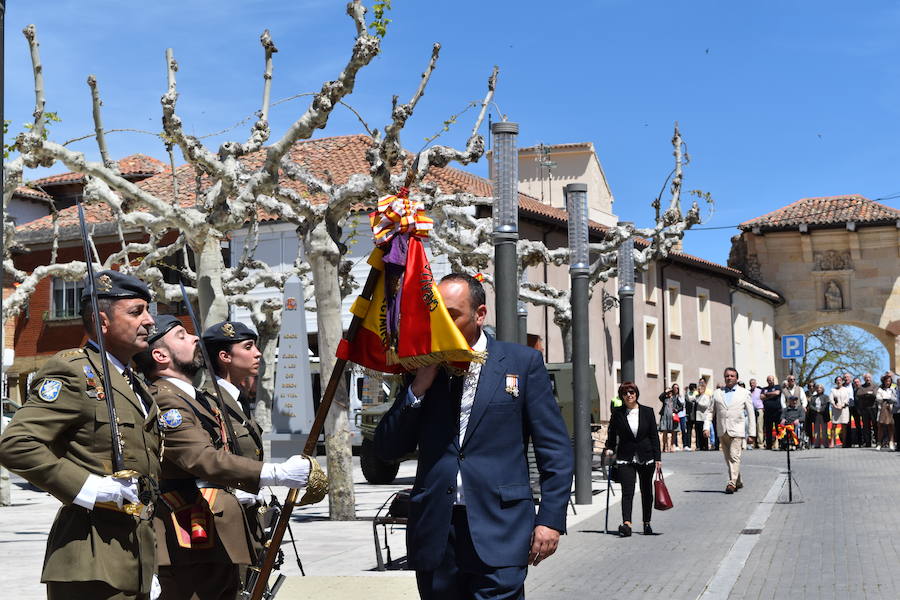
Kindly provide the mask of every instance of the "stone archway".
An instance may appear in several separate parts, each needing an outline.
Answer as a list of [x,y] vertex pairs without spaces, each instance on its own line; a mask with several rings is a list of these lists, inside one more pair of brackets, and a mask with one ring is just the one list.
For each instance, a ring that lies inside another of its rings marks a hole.
[[900,363],[900,211],[858,196],[841,196],[825,198],[807,198],[741,224],[741,234],[733,238],[729,265],[742,271],[750,278],[779,293],[785,302],[776,309],[776,334],[806,333],[824,325],[843,324],[856,326],[874,335],[887,349],[892,370],[896,372]]

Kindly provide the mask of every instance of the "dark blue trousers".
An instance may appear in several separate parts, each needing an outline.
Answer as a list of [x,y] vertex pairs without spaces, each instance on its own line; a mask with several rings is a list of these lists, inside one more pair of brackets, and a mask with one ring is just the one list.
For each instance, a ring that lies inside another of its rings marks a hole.
[[527,572],[527,566],[495,567],[488,566],[479,558],[472,542],[465,506],[454,506],[447,546],[441,565],[435,571],[416,571],[417,587],[422,600],[481,600],[485,599],[510,600],[524,599],[524,583]]

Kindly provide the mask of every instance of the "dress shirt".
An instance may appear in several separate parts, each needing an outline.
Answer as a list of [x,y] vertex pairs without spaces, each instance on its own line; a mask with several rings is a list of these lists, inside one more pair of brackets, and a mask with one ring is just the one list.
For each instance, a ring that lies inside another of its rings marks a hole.
[[632,409],[626,409],[626,418],[630,429],[635,437],[637,436],[637,432],[639,423],[639,409],[640,408],[636,407]]
[[233,400],[238,401],[240,394],[240,390],[234,385],[230,382],[222,378],[218,377],[216,378],[220,388],[224,391],[226,391],[235,399]]
[[[464,439],[478,385],[482,363],[471,362],[464,378],[460,409],[459,430],[459,441],[460,447]],[[461,472],[457,472],[457,491],[455,504],[464,505],[465,501],[464,490]],[[487,335],[482,331],[478,340],[472,348],[475,352],[485,352],[487,347]]]
[[726,407],[730,405],[733,397],[734,391],[734,387],[725,387],[724,390],[724,403]]
[[193,399],[197,398],[196,397],[196,390],[192,384],[181,379],[174,377],[168,376],[164,376],[163,379],[171,383],[177,387]]
[[757,386],[757,387],[753,389],[751,393],[751,397],[754,409],[759,410],[763,409],[763,403],[761,397],[761,388]]

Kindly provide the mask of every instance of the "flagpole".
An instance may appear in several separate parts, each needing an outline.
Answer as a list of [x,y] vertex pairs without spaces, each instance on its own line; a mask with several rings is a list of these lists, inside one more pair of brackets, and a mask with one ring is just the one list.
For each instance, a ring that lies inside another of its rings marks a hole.
[[[241,597],[253,600],[261,600],[263,596],[283,538],[299,495],[299,489],[291,488],[287,495],[277,522],[267,543],[267,550],[262,564],[250,579],[254,582],[250,595],[245,591]],[[304,447],[303,454],[314,458],[317,442],[348,361],[339,357],[335,363]],[[367,300],[371,300],[381,271],[373,266],[369,274],[360,296]],[[364,319],[355,314],[343,338],[352,343]],[[257,568],[251,567],[252,572]]]

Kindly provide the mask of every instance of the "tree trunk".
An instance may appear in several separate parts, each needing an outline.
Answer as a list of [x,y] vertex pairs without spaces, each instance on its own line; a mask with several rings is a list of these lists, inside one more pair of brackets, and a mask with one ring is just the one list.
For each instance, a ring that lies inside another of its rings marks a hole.
[[[323,391],[329,379],[336,361],[335,354],[342,335],[341,306],[338,272],[340,257],[338,248],[326,231],[325,223],[321,222],[306,238],[306,250],[313,277],[318,329],[318,352],[320,360],[320,369]],[[349,401],[345,382],[342,377],[325,424],[325,443],[329,484],[329,506],[331,520],[355,520],[355,504],[352,471],[352,451],[349,424]]]
[[564,323],[557,322],[558,327],[559,326],[562,337],[564,356],[564,362],[568,363],[572,363],[572,326],[571,321]]
[[[256,403],[254,409],[254,419],[264,432],[272,432],[272,424],[271,411],[273,404],[276,367],[276,352],[278,344],[278,334],[277,329],[273,332],[270,324],[254,322],[259,335],[257,345],[262,353],[259,373],[257,381],[257,390]],[[270,440],[264,440],[264,450],[266,456],[271,456],[271,444]]]
[[225,269],[224,261],[219,237],[215,235],[206,235],[203,245],[197,253],[197,283],[199,302],[199,318],[204,327],[228,319],[229,315],[228,304],[223,290],[221,276]]

